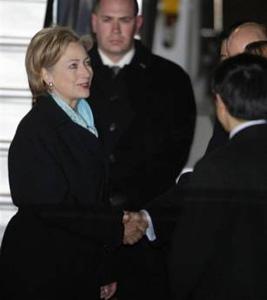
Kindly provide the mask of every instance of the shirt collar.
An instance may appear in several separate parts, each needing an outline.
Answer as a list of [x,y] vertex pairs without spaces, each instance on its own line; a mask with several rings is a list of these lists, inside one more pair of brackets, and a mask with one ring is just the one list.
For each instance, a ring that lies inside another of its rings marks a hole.
[[122,58],[122,59],[115,63],[108,58],[106,54],[102,53],[104,52],[98,48],[98,51],[102,61],[104,65],[106,65],[110,67],[116,66],[120,66],[118,67],[123,68],[125,65],[130,64],[131,61],[135,53],[135,48],[133,48],[126,53]]
[[232,129],[229,135],[230,140],[234,135],[235,135],[242,130],[246,128],[254,125],[265,124],[267,121],[263,119],[261,119],[257,120],[247,121],[239,125],[238,125]]

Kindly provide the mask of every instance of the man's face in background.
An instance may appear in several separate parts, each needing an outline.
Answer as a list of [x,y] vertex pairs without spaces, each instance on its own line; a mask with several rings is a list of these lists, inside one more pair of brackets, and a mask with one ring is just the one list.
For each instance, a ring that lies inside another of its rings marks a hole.
[[138,32],[142,24],[142,16],[135,16],[135,11],[134,2],[131,0],[101,0],[99,6],[97,10],[92,16],[92,25],[93,31],[96,35],[98,46],[109,58],[115,62],[121,59],[133,46],[134,41],[134,37]]

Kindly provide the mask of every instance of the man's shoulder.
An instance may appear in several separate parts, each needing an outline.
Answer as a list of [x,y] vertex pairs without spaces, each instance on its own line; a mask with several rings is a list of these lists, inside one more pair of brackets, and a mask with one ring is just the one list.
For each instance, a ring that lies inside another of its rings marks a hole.
[[231,164],[228,158],[232,150],[230,148],[229,150],[229,145],[223,145],[219,147],[208,153],[205,153],[196,163],[194,167],[194,174],[199,174],[202,176],[206,174],[216,173],[221,171],[218,171],[225,168],[226,168]]
[[187,73],[181,65],[170,60],[169,59],[154,53],[151,53],[151,63],[152,67],[156,67],[160,66],[163,70],[166,69],[167,69],[172,72],[181,73],[179,74],[187,75]]
[[225,163],[225,158],[229,156],[233,151],[231,144],[227,141],[228,142],[223,145],[219,146],[219,147],[208,153],[205,153],[201,159],[199,160],[197,164],[200,165],[208,166],[210,165],[214,166],[216,164]]

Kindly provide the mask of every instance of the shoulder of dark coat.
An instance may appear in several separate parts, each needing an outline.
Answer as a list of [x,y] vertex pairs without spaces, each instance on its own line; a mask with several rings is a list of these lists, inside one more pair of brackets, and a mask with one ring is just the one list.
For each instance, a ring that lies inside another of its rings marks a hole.
[[165,69],[175,73],[179,73],[182,75],[188,76],[188,73],[185,71],[183,67],[176,63],[168,59],[158,55],[154,54],[152,54],[152,66],[160,66],[164,71]]
[[137,58],[137,60],[143,63],[150,69],[156,72],[163,72],[163,73],[167,72],[176,76],[186,77],[189,78],[189,76],[182,66],[170,60],[159,55],[153,53],[139,41],[137,39],[135,42],[136,49],[136,53],[135,55]]
[[53,101],[50,100],[51,96],[45,95],[44,96],[38,97],[37,101],[30,110],[21,120],[18,125],[17,130],[19,132],[27,131],[29,133],[34,132],[38,129],[45,128],[52,128],[56,127],[60,124],[69,120],[68,116],[63,112],[61,108],[57,106],[57,104]]

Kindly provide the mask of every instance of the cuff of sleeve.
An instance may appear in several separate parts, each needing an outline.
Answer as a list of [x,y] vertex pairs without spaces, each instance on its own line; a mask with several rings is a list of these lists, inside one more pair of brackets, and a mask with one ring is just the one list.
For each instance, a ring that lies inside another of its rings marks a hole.
[[187,167],[183,169],[176,179],[176,185],[178,183],[183,174],[189,173],[193,172],[193,168],[192,168]]
[[156,240],[156,235],[155,233],[153,224],[151,218],[149,214],[146,210],[141,210],[145,215],[147,219],[148,223],[148,228],[146,230],[146,235],[149,241],[153,241]]

